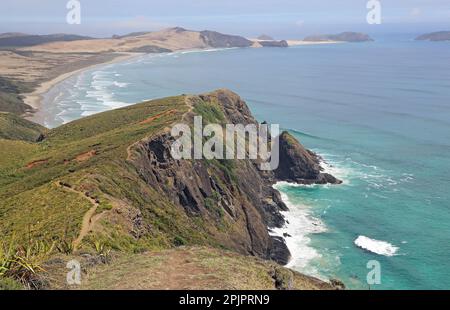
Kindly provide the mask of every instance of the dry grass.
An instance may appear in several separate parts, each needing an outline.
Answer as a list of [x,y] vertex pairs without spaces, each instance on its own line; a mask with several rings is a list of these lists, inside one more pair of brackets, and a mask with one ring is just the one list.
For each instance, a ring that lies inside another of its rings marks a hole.
[[[229,251],[205,247],[181,247],[175,249],[131,255],[123,255],[116,257],[108,264],[97,263],[90,267],[85,268],[86,272],[82,276],[82,285],[78,287],[69,287],[73,289],[87,289],[91,290],[108,289],[143,289],[147,290],[158,289],[179,289],[183,290],[208,289],[241,290],[273,290],[279,288],[277,282],[280,273],[288,274],[283,280],[290,289],[306,289],[310,290],[323,289],[333,289],[330,285],[315,279],[301,275],[270,262],[247,256],[243,256]],[[53,288],[69,288],[64,283],[64,274],[68,271],[59,266],[54,266],[49,269],[49,276],[55,280],[49,284]],[[79,258],[82,266],[91,264],[83,258]],[[67,256],[66,260],[73,259]]]

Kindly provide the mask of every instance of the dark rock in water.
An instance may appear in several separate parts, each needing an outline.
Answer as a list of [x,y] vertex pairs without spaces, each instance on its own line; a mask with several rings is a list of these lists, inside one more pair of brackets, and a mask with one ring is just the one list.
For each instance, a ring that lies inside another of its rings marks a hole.
[[281,47],[286,48],[284,47],[289,47],[289,45],[287,41],[283,40],[279,41],[258,41],[259,44],[264,47]]
[[287,233],[283,233],[283,237],[285,238],[289,237],[293,237],[291,235]]
[[273,236],[272,235],[271,240],[272,245],[270,253],[270,259],[282,265],[286,265],[288,264],[291,257],[290,251],[289,250],[286,244],[284,239],[280,237]]
[[279,166],[275,171],[275,175],[277,180],[297,183],[302,184],[328,184],[326,183],[339,184],[343,182],[331,175],[326,173],[321,173],[322,169],[320,165],[320,157],[314,153],[306,149],[291,135],[285,131],[279,136],[280,152],[280,161]]
[[345,284],[341,281],[337,279],[332,279],[331,278],[330,283],[336,290],[345,290],[346,288]]

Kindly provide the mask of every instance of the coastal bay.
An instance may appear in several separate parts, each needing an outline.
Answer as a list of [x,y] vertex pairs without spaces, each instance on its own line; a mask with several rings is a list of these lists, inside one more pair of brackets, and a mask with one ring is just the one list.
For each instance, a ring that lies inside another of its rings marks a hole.
[[[398,42],[373,42],[359,45],[341,44],[299,46],[286,49],[241,49],[190,51],[151,55],[78,74],[67,80],[65,85],[59,85],[58,94],[69,88],[74,92],[70,100],[64,95],[50,104],[59,108],[55,115],[70,107],[71,112],[66,121],[109,109],[111,101],[126,105],[148,99],[183,93],[197,93],[226,86],[242,95],[259,121],[279,123],[302,142],[322,156],[335,176],[345,181],[342,186],[293,186],[285,183],[278,186],[297,219],[304,220],[280,230],[279,234],[290,234],[286,241],[297,255],[289,266],[302,272],[324,278],[340,278],[351,288],[368,288],[364,282],[367,262],[372,259],[379,260],[383,268],[383,288],[446,287],[448,279],[439,267],[444,263],[439,259],[447,256],[441,231],[448,231],[448,221],[442,221],[445,216],[445,176],[441,168],[449,166],[448,159],[442,157],[442,151],[447,149],[448,120],[443,112],[448,109],[445,66],[442,61],[446,52],[431,43],[405,41]],[[379,244],[399,248],[393,256],[381,255],[370,250],[370,244]],[[430,54],[434,55],[431,72],[418,66],[414,71],[404,69],[426,58]],[[369,240],[369,251],[355,244],[355,240]],[[413,233],[416,226],[426,227],[423,234]],[[423,187],[432,175],[434,187]],[[410,149],[425,155],[418,157],[412,155]],[[421,92],[413,91],[419,83],[422,88]],[[391,55],[393,47],[399,54]],[[60,118],[54,126],[65,121]],[[415,271],[418,267],[422,272],[418,275]],[[102,95],[114,93],[111,98]],[[428,131],[419,130],[427,125]],[[73,87],[79,79],[78,89]],[[428,167],[424,171],[417,167]],[[437,253],[431,256],[424,253]]]

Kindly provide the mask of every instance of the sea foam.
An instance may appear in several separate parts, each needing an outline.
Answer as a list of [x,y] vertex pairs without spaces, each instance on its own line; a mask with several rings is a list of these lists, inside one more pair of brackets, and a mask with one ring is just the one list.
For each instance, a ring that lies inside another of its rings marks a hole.
[[381,241],[369,238],[369,237],[364,236],[360,235],[354,242],[356,246],[371,252],[379,255],[390,256],[395,256],[399,248],[385,241]]
[[321,276],[318,270],[310,264],[312,260],[320,258],[321,254],[310,245],[311,240],[309,236],[311,234],[315,234],[322,233],[327,231],[325,224],[319,219],[313,216],[310,211],[310,207],[308,206],[297,203],[293,203],[289,198],[287,194],[283,192],[283,187],[287,186],[296,185],[285,182],[279,182],[273,186],[280,192],[282,200],[288,207],[290,211],[282,212],[287,224],[281,228],[273,228],[270,235],[284,237],[286,233],[288,236],[285,238],[286,244],[291,253],[291,259],[287,265],[287,267],[298,270],[303,272],[320,278]]

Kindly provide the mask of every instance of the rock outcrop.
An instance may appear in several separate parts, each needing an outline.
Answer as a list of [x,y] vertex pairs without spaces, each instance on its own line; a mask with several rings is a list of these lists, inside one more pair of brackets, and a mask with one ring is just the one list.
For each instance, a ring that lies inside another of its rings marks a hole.
[[205,30],[200,32],[200,36],[206,45],[215,48],[243,47],[248,47],[252,46],[253,42],[245,38],[240,36],[223,34],[218,32]]
[[[333,176],[321,172],[318,156],[302,147],[292,136],[285,132],[280,137],[280,168],[275,171],[260,171],[257,161],[245,160],[174,160],[170,154],[170,149],[173,139],[169,134],[165,133],[142,142],[134,147],[138,156],[134,156],[133,162],[142,179],[149,185],[185,211],[189,216],[207,218],[214,222],[225,221],[232,229],[225,234],[214,232],[215,236],[223,246],[244,254],[249,254],[287,264],[291,256],[283,238],[271,237],[267,228],[282,227],[285,221],[280,211],[286,211],[287,207],[281,199],[279,192],[273,189],[272,185],[278,181],[298,182],[303,184],[320,183],[340,183]],[[189,103],[194,109],[185,116],[186,123],[190,124],[198,106],[212,104],[219,109],[225,123],[242,124],[257,124],[244,101],[237,95],[227,90],[219,90],[212,93],[189,97]]]
[[278,180],[303,184],[325,184],[329,183],[334,184],[339,184],[343,182],[328,173],[322,173],[323,168],[320,165],[320,157],[312,151],[306,149],[291,135],[285,131],[279,136],[280,152],[280,162],[279,166],[275,171],[275,175]]
[[270,40],[265,40],[261,41],[261,40],[257,42],[263,47],[289,47],[289,45],[287,41],[285,40],[277,41],[273,40],[269,41]]

